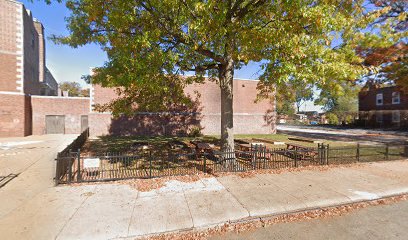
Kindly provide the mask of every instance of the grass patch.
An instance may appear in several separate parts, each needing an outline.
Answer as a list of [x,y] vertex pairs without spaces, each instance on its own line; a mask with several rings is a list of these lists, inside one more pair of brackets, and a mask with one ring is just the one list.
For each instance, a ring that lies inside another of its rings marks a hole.
[[[215,146],[219,145],[219,136],[211,135],[213,136],[191,137],[179,137],[157,136],[103,136],[88,140],[85,144],[82,151],[90,153],[113,152],[118,153],[123,152],[136,151],[142,145],[149,145],[153,151],[166,151],[171,148],[170,143],[177,144],[179,141],[180,143],[188,146],[191,140],[201,140],[215,145]],[[290,140],[288,138],[293,136],[285,134],[239,134],[235,135],[235,139],[240,139],[248,141],[261,142],[258,140],[253,140],[253,138],[263,139],[296,144],[308,147],[317,147],[317,144],[305,142]],[[356,143],[337,141],[321,141],[325,144],[330,144],[331,147],[350,146],[355,146]],[[266,146],[269,148],[286,148],[286,145],[275,145],[267,143]]]

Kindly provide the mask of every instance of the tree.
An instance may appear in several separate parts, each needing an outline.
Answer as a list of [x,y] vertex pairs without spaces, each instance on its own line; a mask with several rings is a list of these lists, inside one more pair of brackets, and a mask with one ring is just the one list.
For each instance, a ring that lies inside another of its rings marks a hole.
[[[56,38],[56,41],[75,47],[90,43],[99,43],[107,53],[109,61],[102,67],[95,69],[95,75],[92,80],[105,86],[120,88],[121,96],[131,103],[137,100],[137,104],[110,104],[123,112],[130,112],[143,109],[152,110],[160,110],[170,105],[189,104],[180,90],[187,84],[204,81],[203,76],[208,75],[209,79],[218,83],[221,93],[221,144],[223,150],[234,148],[233,125],[233,84],[234,70],[241,67],[251,61],[258,62],[263,70],[258,87],[259,91],[259,98],[269,98],[275,91],[276,86],[281,86],[293,78],[303,86],[310,85],[318,88],[327,87],[335,92],[337,85],[345,81],[356,79],[365,73],[361,58],[354,51],[357,43],[365,39],[370,40],[371,34],[359,34],[381,12],[373,10],[367,16],[363,0],[345,1],[341,0],[323,1],[302,0],[290,1],[244,0],[209,1],[189,0],[153,0],[117,1],[95,0],[68,0],[65,5],[73,12],[68,19],[69,36]],[[196,71],[196,77],[177,77],[187,71]],[[335,37],[343,39],[340,45],[332,44]]]
[[341,92],[336,93],[328,91],[321,93],[319,98],[315,102],[316,104],[323,105],[323,109],[327,112],[337,117],[337,121],[340,121],[346,123],[351,123],[354,118],[358,115],[358,94],[360,90],[360,86],[349,83],[343,84]]
[[59,88],[63,91],[68,91],[69,95],[69,96],[78,97],[78,96],[83,97],[88,97],[90,96],[89,91],[89,89],[82,89],[79,83],[77,82],[66,82],[68,81],[59,84]]
[[[300,85],[298,81],[291,79],[284,84],[286,85],[281,85],[277,86],[276,98],[277,106],[277,113],[279,114],[292,115],[296,112],[300,112],[300,108],[305,102],[309,100],[313,100],[313,88],[310,86]],[[293,107],[296,106],[296,109]]]
[[369,76],[366,79],[372,84],[379,84],[388,82],[396,84],[408,90],[408,70],[407,59],[408,53],[407,38],[408,20],[407,16],[408,8],[408,1],[400,0],[370,0],[368,1],[373,7],[387,11],[379,17],[368,26],[381,32],[385,28],[389,29],[382,34],[388,38],[389,38],[386,33],[391,31],[395,34],[392,35],[394,44],[387,44],[385,45],[377,44],[373,46],[369,44],[357,46],[357,51],[361,56],[365,58],[364,63],[366,66],[375,67],[376,69],[370,72]]
[[298,114],[300,111],[300,107],[307,101],[313,100],[313,89],[309,87],[301,86],[296,86],[296,90],[295,92],[296,96],[296,100],[295,102]]
[[78,96],[80,95],[81,87],[79,83],[75,82],[62,82],[64,83],[60,83],[59,86],[62,91],[68,91],[70,97],[71,96]]
[[88,88],[86,89],[81,89],[79,96],[86,97],[90,97],[90,89]]
[[327,113],[326,117],[329,124],[334,125],[338,125],[339,123],[338,117],[333,113]]
[[286,115],[290,116],[295,114],[295,110],[293,102],[284,100],[285,101],[277,101],[276,106],[276,113],[279,115]]

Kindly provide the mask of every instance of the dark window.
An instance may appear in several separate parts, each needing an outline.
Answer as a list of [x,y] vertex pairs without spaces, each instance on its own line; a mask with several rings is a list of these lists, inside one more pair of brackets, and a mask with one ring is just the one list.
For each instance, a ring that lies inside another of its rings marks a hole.
[[376,105],[383,105],[383,95],[384,94],[380,93],[376,95]]
[[392,95],[392,104],[400,104],[400,93],[398,92],[393,92]]

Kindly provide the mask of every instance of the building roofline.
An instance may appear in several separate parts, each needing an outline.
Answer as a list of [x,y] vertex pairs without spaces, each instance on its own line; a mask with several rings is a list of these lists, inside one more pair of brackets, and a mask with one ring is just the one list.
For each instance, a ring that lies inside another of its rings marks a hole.
[[7,1],[15,3],[22,5],[25,5],[23,3],[18,1],[12,0],[5,0]]
[[31,95],[32,98],[51,98],[66,99],[72,99],[70,100],[79,99],[84,99],[88,100],[91,98],[89,97],[75,97],[67,96],[69,97],[63,96],[51,96],[35,95]]

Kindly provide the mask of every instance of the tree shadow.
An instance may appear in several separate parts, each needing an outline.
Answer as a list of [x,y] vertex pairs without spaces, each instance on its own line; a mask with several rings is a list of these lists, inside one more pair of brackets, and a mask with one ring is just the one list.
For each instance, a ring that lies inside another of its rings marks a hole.
[[201,103],[197,97],[194,101],[190,96],[191,104],[170,107],[164,112],[158,112],[154,113],[146,112],[142,112],[136,113],[132,116],[123,115],[118,117],[113,117],[109,130],[109,134],[112,136],[135,136],[133,135],[142,136],[184,136],[199,135],[203,127],[201,126],[202,114],[201,115],[202,109]]

